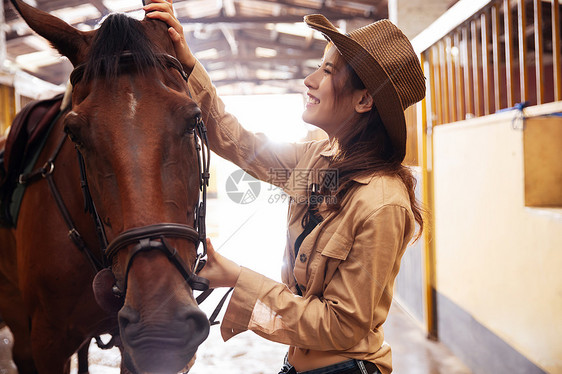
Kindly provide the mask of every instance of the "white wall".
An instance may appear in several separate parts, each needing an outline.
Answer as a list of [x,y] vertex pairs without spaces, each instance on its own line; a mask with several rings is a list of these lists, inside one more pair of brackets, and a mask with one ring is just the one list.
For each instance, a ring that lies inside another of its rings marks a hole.
[[[541,209],[524,207],[523,131],[512,127],[515,111],[449,125],[434,127],[434,169],[436,276],[436,288],[490,330],[538,366],[551,373],[562,373],[562,233],[562,209]],[[562,111],[562,103],[554,103],[548,110]]]

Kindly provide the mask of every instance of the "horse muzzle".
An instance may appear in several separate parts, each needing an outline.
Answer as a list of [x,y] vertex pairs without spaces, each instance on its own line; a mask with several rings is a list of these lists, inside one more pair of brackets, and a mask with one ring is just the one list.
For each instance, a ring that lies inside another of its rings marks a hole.
[[152,323],[142,318],[140,313],[126,304],[118,314],[121,338],[128,357],[128,364],[134,366],[133,372],[166,373],[176,373],[183,369],[191,359],[199,346],[208,337],[210,326],[206,315],[195,306],[185,305],[177,308],[173,319],[156,323]]

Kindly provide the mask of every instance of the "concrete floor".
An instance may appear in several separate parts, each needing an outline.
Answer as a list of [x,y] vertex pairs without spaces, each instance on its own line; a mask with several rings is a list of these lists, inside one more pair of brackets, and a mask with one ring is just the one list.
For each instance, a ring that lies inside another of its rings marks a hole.
[[391,307],[389,315],[384,325],[385,339],[391,346],[393,359],[393,372],[399,374],[471,374],[472,372],[455,356],[441,343],[427,339],[425,333],[419,324],[395,301]]

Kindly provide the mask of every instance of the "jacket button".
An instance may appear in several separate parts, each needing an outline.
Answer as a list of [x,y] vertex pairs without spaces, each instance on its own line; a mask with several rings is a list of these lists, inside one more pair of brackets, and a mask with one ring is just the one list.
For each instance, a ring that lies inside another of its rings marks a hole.
[[302,263],[306,262],[307,260],[307,255],[303,253],[302,255],[301,253],[299,258]]

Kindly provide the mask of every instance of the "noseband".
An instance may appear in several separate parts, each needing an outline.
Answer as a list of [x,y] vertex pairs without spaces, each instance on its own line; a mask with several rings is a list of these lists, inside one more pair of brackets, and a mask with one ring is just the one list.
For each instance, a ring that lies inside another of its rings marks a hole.
[[[200,193],[196,209],[194,228],[184,224],[170,223],[159,223],[130,229],[123,232],[116,237],[108,244],[104,228],[94,203],[88,187],[85,165],[82,154],[78,151],[82,187],[86,208],[93,217],[101,247],[104,253],[104,261],[106,266],[110,266],[120,250],[129,246],[134,245],[127,258],[125,277],[122,285],[114,287],[114,293],[121,297],[126,294],[129,271],[136,256],[141,253],[156,250],[164,253],[193,290],[206,291],[209,286],[209,281],[197,275],[205,263],[204,257],[207,253],[205,220],[207,187],[209,182],[210,154],[208,144],[206,128],[203,122],[199,116],[195,128],[195,145],[197,153],[199,172],[199,187]],[[178,253],[176,249],[170,246],[166,239],[170,237],[189,240],[194,244],[197,251],[200,242],[204,250],[197,254],[193,270],[189,269]],[[173,56],[166,54],[157,55],[165,66],[176,69],[187,83],[188,77],[179,61]],[[86,66],[83,64],[76,67],[71,74],[70,81],[73,86],[81,80]],[[130,64],[133,56],[129,53],[124,53],[120,58],[120,64]]]

